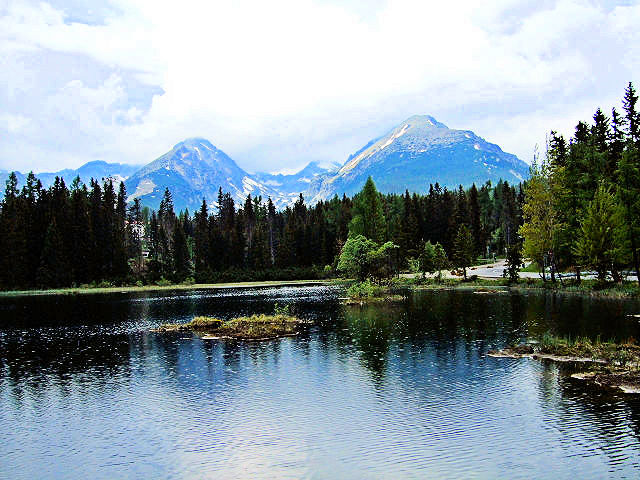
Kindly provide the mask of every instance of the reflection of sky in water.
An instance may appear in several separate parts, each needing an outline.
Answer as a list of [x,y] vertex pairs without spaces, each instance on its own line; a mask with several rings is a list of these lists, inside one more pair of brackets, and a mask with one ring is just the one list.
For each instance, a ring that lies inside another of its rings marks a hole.
[[[270,289],[268,298],[250,303],[253,311],[270,311],[274,302],[289,299],[300,314],[319,322],[302,336],[260,343],[205,341],[191,334],[155,334],[139,327],[191,316],[184,311],[222,315],[246,308],[246,299],[257,297],[251,293],[209,297],[185,295],[150,301],[118,302],[119,308],[97,298],[60,300],[58,310],[69,319],[63,329],[53,320],[44,327],[26,328],[22,318],[0,318],[0,478],[119,478],[123,477],[214,478],[569,478],[638,477],[640,401],[588,389],[560,374],[557,366],[528,360],[485,358],[485,351],[544,328],[594,334],[608,326],[625,335],[636,334],[637,326],[624,325],[625,314],[639,308],[630,302],[614,310],[611,303],[532,296],[485,296],[445,292],[420,293],[400,306],[339,307],[333,293],[314,286],[312,290]],[[25,309],[28,316],[51,311],[51,299]],[[92,314],[91,318],[70,316],[74,311]]]

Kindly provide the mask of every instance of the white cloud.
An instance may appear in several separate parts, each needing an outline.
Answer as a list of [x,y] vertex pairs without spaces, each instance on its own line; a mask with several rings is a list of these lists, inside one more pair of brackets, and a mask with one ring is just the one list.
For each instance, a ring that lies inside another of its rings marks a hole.
[[[274,170],[299,167],[308,160],[343,160],[355,149],[413,113],[431,113],[454,128],[469,128],[526,159],[547,130],[575,123],[576,105],[600,106],[603,99],[620,98],[626,82],[638,76],[640,7],[636,1],[628,5],[611,6],[592,1],[540,1],[533,8],[530,2],[511,0],[478,3],[468,0],[452,3],[399,0],[363,7],[362,3],[303,0],[247,0],[202,2],[183,0],[178,9],[171,2],[115,0],[101,24],[92,25],[70,22],[68,12],[45,3],[10,2],[0,17],[0,50],[25,60],[33,50],[59,52],[86,57],[112,71],[98,85],[70,76],[66,85],[44,98],[45,112],[12,112],[36,118],[36,124],[68,132],[56,145],[56,154],[78,161],[84,152],[67,144],[94,145],[83,160],[99,157],[114,161],[147,162],[187,136],[205,136],[250,170]],[[140,82],[162,88],[144,108],[129,104],[135,93],[123,80],[122,72],[129,72]],[[19,139],[37,144],[39,132],[31,126],[32,136]],[[17,153],[21,145],[16,141],[11,153]],[[33,145],[31,151],[46,149],[43,145]]]
[[0,115],[0,119],[5,126],[7,132],[13,134],[22,131],[25,127],[29,125],[30,119],[21,115],[14,115],[5,113],[5,114]]

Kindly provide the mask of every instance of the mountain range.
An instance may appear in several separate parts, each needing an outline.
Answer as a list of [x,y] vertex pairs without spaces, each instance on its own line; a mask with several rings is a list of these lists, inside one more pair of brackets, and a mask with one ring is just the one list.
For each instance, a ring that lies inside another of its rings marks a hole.
[[[179,143],[159,158],[144,166],[92,161],[75,170],[68,169],[57,172],[36,174],[46,188],[58,174],[69,184],[77,175],[87,184],[91,177],[99,179],[110,177],[125,182],[130,201],[139,197],[143,205],[157,209],[167,186],[171,190],[176,211],[187,208],[192,212],[200,206],[204,197],[210,206],[216,205],[219,188],[231,194],[237,202],[243,202],[247,195],[270,197],[278,209],[294,203],[301,192],[310,204],[337,195],[353,195],[361,189],[368,176],[372,176],[379,190],[384,193],[401,193],[406,191],[425,193],[433,182],[452,188],[502,179],[514,184],[528,177],[529,166],[514,155],[505,152],[497,145],[488,142],[471,131],[450,129],[430,115],[412,116],[383,136],[372,140],[348,158],[344,164],[323,165],[313,161],[296,174],[247,173],[231,158],[204,138],[192,138]],[[8,176],[8,172],[0,171],[0,178]],[[17,172],[20,184],[25,176]]]

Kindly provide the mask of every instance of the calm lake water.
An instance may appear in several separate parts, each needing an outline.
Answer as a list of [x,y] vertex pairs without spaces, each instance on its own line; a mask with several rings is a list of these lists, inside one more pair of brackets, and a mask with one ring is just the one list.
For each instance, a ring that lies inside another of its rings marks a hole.
[[[640,303],[533,294],[480,295],[462,291],[416,292],[395,306],[344,307],[339,303],[340,289],[319,286],[289,288],[0,299],[0,479],[57,478],[71,479],[100,478],[527,478],[640,478],[640,398],[594,390],[569,377],[553,363],[485,357],[486,352],[550,329],[559,334],[625,339],[640,338],[639,321],[626,315],[640,312]],[[153,333],[149,330],[164,322],[186,322],[196,315],[229,316],[272,311],[275,302],[292,305],[298,315],[315,323],[300,336],[259,343],[203,340],[190,333]]]

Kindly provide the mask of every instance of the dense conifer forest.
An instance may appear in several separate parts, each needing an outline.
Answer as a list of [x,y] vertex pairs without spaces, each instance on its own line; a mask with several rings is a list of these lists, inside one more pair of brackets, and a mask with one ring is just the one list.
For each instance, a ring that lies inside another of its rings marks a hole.
[[425,241],[441,244],[448,253],[453,252],[455,238],[461,225],[466,225],[473,238],[475,256],[504,252],[506,246],[513,242],[522,219],[523,188],[502,182],[452,191],[434,184],[427,194],[381,195],[370,180],[361,193],[352,198],[338,197],[309,206],[301,195],[292,207],[277,212],[270,199],[248,196],[244,204],[237,206],[230,194],[219,191],[217,205],[209,206],[204,200],[198,212],[174,212],[170,191],[166,190],[157,212],[143,208],[137,200],[127,204],[127,195],[123,182],[116,186],[112,180],[93,181],[87,186],[76,179],[69,189],[61,178],[44,190],[35,175],[30,174],[20,190],[14,174],[7,182],[0,218],[1,263],[0,281],[4,289],[33,288],[191,281],[202,282],[247,280],[320,278],[335,273],[340,252],[349,234],[362,233],[376,242],[392,241],[398,247],[393,254],[393,271],[407,267],[410,259],[420,257]]
[[637,105],[638,97],[633,84],[629,83],[624,93],[621,113],[614,107],[609,117],[599,107],[593,116],[593,123],[579,122],[570,141],[555,132],[551,132],[545,157],[534,164],[526,188],[526,202],[523,208],[524,223],[519,232],[524,240],[524,255],[550,268],[551,279],[555,281],[557,272],[574,270],[579,282],[582,269],[594,271],[600,281],[622,281],[624,271],[632,270],[640,281],[639,237],[640,229],[640,116]]

